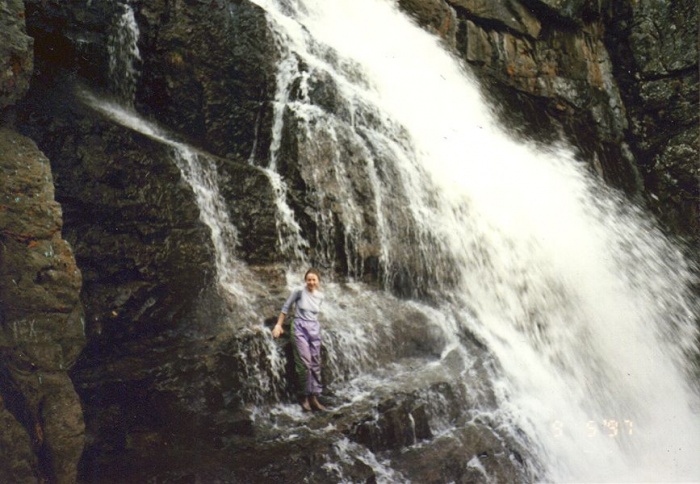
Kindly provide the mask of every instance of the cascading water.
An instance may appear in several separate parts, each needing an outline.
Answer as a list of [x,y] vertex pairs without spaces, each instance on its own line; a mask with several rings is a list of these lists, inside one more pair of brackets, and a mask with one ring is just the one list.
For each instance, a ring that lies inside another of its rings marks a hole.
[[138,46],[139,32],[133,9],[130,5],[124,4],[120,6],[122,13],[116,18],[108,39],[109,67],[109,79],[113,91],[121,102],[126,106],[133,107],[137,81],[139,72],[136,64],[141,60]]
[[199,152],[185,144],[172,139],[160,129],[142,118],[136,113],[117,104],[98,99],[87,92],[80,93],[88,104],[120,124],[143,134],[172,148],[173,159],[183,176],[194,192],[196,201],[200,211],[200,219],[210,229],[215,258],[219,286],[236,301],[239,307],[249,311],[249,292],[244,289],[240,281],[243,274],[247,273],[247,269],[235,256],[234,250],[238,244],[238,235],[235,226],[231,223],[225,203],[219,191],[217,170],[213,159],[205,154]]
[[[687,381],[696,335],[696,303],[689,289],[694,275],[677,250],[639,213],[593,179],[564,146],[545,150],[514,141],[497,126],[468,74],[429,36],[401,15],[394,3],[377,0],[291,1],[255,0],[266,11],[288,64],[279,70],[297,79],[300,94],[296,99],[279,92],[276,100],[294,113],[295,128],[305,132],[303,151],[310,159],[327,161],[309,169],[317,205],[322,209],[316,220],[320,252],[338,228],[325,210],[341,199],[347,203],[339,218],[344,228],[349,272],[362,270],[352,263],[363,247],[357,235],[367,230],[356,207],[371,204],[381,250],[377,257],[389,285],[403,266],[422,292],[431,293],[438,303],[436,318],[445,334],[455,336],[463,327],[479,337],[496,357],[499,370],[492,375],[503,426],[526,433],[545,470],[544,479],[558,481],[659,481],[700,479],[700,425],[698,396]],[[344,173],[347,152],[361,153],[370,182],[370,201],[360,200]],[[331,346],[357,325],[331,302],[328,313]],[[314,83],[332,85],[342,102],[331,109],[314,99]],[[280,84],[282,91],[293,83],[285,78]],[[293,69],[296,56],[306,67]]]
[[[240,320],[255,320],[258,316],[253,308],[251,298],[251,287],[256,287],[256,282],[243,263],[235,257],[235,251],[238,244],[238,233],[229,216],[225,202],[219,191],[219,181],[214,159],[186,144],[174,140],[159,127],[144,119],[133,111],[118,104],[97,98],[84,90],[80,94],[86,103],[121,125],[147,136],[171,148],[173,160],[182,174],[183,178],[193,190],[200,213],[200,219],[210,230],[211,242],[214,250],[219,292],[227,301],[231,311]],[[266,356],[264,365],[251,364],[246,368],[248,376],[245,388],[240,390],[245,398],[252,401],[259,400],[262,396],[276,393],[284,372],[284,362],[270,338],[264,338],[255,345],[249,345],[238,355],[241,361],[250,361],[252,356],[262,354]],[[260,327],[241,327],[231,318],[230,326],[240,332],[260,332]]]
[[109,71],[112,88],[117,94],[118,103],[101,100],[86,92],[81,93],[88,103],[122,125],[146,135],[171,147],[174,161],[180,170],[184,178],[194,191],[202,222],[210,229],[212,243],[215,253],[219,287],[235,301],[239,307],[250,313],[249,291],[243,289],[240,279],[247,271],[243,264],[236,259],[234,252],[238,242],[237,230],[230,220],[224,199],[220,194],[217,170],[214,160],[209,156],[196,150],[181,142],[175,141],[156,126],[140,117],[133,109],[136,86],[139,75],[137,64],[141,59],[138,44],[140,34],[133,8],[127,4],[120,5],[122,12],[117,18],[108,40]]
[[[261,332],[259,326],[241,327],[240,321],[254,321],[259,317],[252,306],[251,288],[259,288],[247,268],[235,255],[239,242],[237,229],[230,219],[228,209],[219,189],[219,178],[215,158],[176,139],[158,126],[139,115],[134,108],[134,98],[139,73],[137,66],[141,59],[138,47],[139,28],[131,5],[123,4],[123,13],[117,19],[108,40],[109,70],[112,91],[116,94],[116,102],[100,98],[83,89],[78,93],[85,103],[125,127],[145,135],[170,148],[173,161],[192,190],[198,207],[201,222],[209,228],[212,246],[214,250],[218,292],[226,301],[233,317],[225,317],[231,329],[236,329],[240,334]],[[275,394],[278,390],[284,369],[284,363],[270,338],[264,338],[252,345],[242,348],[238,357],[243,361],[248,361],[262,354],[265,363],[261,365],[250,364],[246,369],[247,377],[240,392],[243,398],[253,401],[261,399],[261,395]],[[279,180],[277,173],[269,172],[271,183]],[[295,253],[302,253],[302,249],[294,247]]]

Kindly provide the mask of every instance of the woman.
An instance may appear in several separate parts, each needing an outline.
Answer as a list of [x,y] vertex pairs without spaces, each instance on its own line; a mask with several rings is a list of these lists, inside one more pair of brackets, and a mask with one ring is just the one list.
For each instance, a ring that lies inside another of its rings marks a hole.
[[318,270],[311,268],[304,275],[305,287],[300,289],[294,290],[284,304],[272,333],[274,338],[278,338],[284,331],[282,326],[291,306],[295,304],[295,314],[293,323],[291,327],[291,336],[294,343],[294,360],[299,386],[300,402],[304,411],[318,410],[323,411],[327,409],[317,400],[322,389],[321,378],[321,343],[320,324],[318,320],[318,315],[324,296],[319,290],[320,274]]

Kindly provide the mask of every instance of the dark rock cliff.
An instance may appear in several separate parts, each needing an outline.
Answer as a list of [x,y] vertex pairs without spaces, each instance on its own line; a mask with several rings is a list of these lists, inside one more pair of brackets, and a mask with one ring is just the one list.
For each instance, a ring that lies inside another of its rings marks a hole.
[[626,107],[629,124],[627,138],[644,181],[645,193],[652,209],[672,232],[694,241],[693,247],[697,250],[700,218],[699,185],[700,134],[698,130],[699,103],[698,84],[698,4],[688,0],[663,3],[614,2],[606,15],[606,33],[604,39],[613,60],[613,70]]
[[20,1],[2,1],[0,7],[0,107],[3,111],[3,124],[0,128],[0,416],[2,422],[0,461],[0,479],[4,482],[75,482],[77,474],[77,464],[84,447],[84,425],[81,405],[68,374],[84,346],[84,321],[80,302],[81,274],[71,249],[62,236],[62,210],[54,198],[54,177],[48,160],[33,141],[13,129],[11,106],[19,101],[27,91],[33,67],[32,38],[25,34],[25,9]]
[[[292,482],[310,476],[315,483],[331,477],[317,468],[328,453],[328,443],[308,434],[303,442],[254,447],[250,421],[238,413],[240,379],[247,359],[260,358],[254,334],[233,338],[219,317],[229,302],[214,289],[215,269],[208,229],[200,220],[192,189],[185,183],[167,147],[110,121],[84,104],[76,93],[86,86],[105,95],[124,96],[109,72],[109,44],[123,7],[113,2],[0,0],[0,107],[3,111],[0,133],[0,414],[0,481],[75,481],[81,452],[80,481],[109,481],[101,472],[109,468],[115,478],[139,475],[256,481],[264,477]],[[571,142],[602,178],[653,209],[670,232],[688,239],[691,249],[698,242],[698,101],[697,2],[500,0],[400,0],[400,6],[471,65],[504,123],[523,135],[550,142],[562,137]],[[256,296],[261,315],[274,315],[283,285],[272,200],[274,188],[257,165],[268,158],[272,135],[277,49],[263,12],[248,0],[130,1],[140,30],[138,72],[133,94],[134,107],[212,157],[226,180],[223,194],[241,237],[238,255],[271,286]],[[319,420],[318,425],[335,424],[345,436],[375,451],[392,452],[403,471],[428,483],[479,479],[449,457],[455,452],[508,456],[515,462],[525,454],[458,414],[445,416],[461,425],[460,445],[437,439],[429,451],[405,448],[416,440],[432,438],[424,393],[388,395],[361,417],[343,414],[337,421]],[[306,211],[303,172],[291,155],[287,172],[294,183],[290,197],[307,232],[314,233],[314,219]],[[368,280],[378,279],[371,240],[359,255]],[[458,401],[448,382],[434,382],[427,394],[448,401]],[[490,473],[510,482],[520,477],[518,465],[504,465]],[[238,460],[217,473],[211,470],[229,457],[224,448],[235,443]],[[372,470],[358,463],[351,472],[359,480],[372,480]],[[294,153],[296,133],[286,132],[285,149]],[[291,468],[275,461],[280,451],[297,464]],[[333,99],[317,85],[318,103]],[[341,203],[327,207],[340,221]],[[340,263],[335,268],[340,277],[350,268]],[[191,452],[193,439],[207,451]],[[196,326],[202,318],[217,324]],[[406,434],[411,420],[415,434]]]

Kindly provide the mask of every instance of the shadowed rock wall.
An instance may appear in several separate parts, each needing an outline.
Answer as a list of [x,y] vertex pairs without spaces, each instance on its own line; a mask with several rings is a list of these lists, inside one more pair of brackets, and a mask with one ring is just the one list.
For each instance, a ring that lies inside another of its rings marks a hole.
[[698,24],[698,3],[691,0],[678,0],[667,2],[625,2],[613,1],[607,12],[605,40],[613,60],[613,71],[620,88],[629,120],[628,140],[645,182],[645,191],[652,209],[672,232],[694,241],[694,249],[697,254],[700,229],[700,132],[698,128],[698,119],[700,115],[700,95],[698,89]]
[[[169,146],[113,122],[86,104],[80,94],[86,89],[106,99],[121,94],[110,77],[108,51],[116,20],[123,12],[118,3],[82,2],[27,2],[28,31],[33,35],[37,59],[32,89],[9,114],[49,157],[55,178],[56,199],[63,205],[63,236],[70,241],[83,276],[79,289],[88,343],[76,365],[70,364],[87,420],[87,438],[80,480],[100,481],[105,455],[108,465],[123,459],[125,451],[150,452],[154,445],[177,445],[178,452],[186,452],[195,438],[209,442],[215,422],[195,402],[207,401],[218,391],[206,375],[215,363],[200,363],[200,356],[213,349],[208,337],[231,329],[222,317],[225,301],[218,292],[210,230],[201,220],[192,188],[184,181]],[[247,163],[252,153],[269,148],[269,97],[274,91],[274,50],[259,37],[267,33],[261,11],[246,3],[214,8],[211,3],[149,2],[147,6],[135,5],[141,32],[140,80],[134,101],[142,113],[157,113],[159,126],[172,129],[172,136],[202,150],[217,164],[229,213],[240,233],[238,255],[252,264],[268,264],[278,256],[272,188],[263,172]],[[76,468],[83,449],[82,442],[64,462]],[[256,48],[267,50],[256,57],[250,54]],[[76,397],[74,408],[82,416]]]
[[78,460],[83,450],[84,426],[81,405],[68,375],[84,344],[84,324],[79,297],[81,275],[70,247],[62,237],[62,209],[54,199],[54,180],[48,159],[40,152],[33,141],[14,130],[12,106],[26,94],[33,67],[33,40],[25,32],[25,10],[21,1],[0,1],[0,109],[2,113],[0,131],[0,482],[76,482]]

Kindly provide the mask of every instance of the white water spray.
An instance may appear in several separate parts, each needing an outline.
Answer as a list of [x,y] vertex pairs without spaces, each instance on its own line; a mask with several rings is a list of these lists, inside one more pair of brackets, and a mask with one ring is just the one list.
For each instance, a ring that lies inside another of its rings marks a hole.
[[136,88],[139,72],[136,65],[141,59],[138,46],[139,30],[132,7],[124,3],[121,7],[123,11],[116,19],[109,36],[107,45],[109,56],[109,80],[112,85],[112,89],[124,105],[128,107],[133,107]]
[[[375,107],[387,118],[375,132],[363,134],[394,149],[400,183],[413,196],[407,209],[423,234],[431,234],[433,243],[421,248],[425,259],[441,265],[440,251],[458,268],[461,276],[455,291],[445,295],[444,311],[462,313],[462,318],[498,358],[503,374],[494,381],[502,411],[512,426],[527,432],[547,470],[546,479],[558,481],[694,481],[700,479],[700,420],[697,397],[687,383],[688,360],[697,332],[694,322],[696,304],[688,289],[694,277],[681,256],[647,220],[590,177],[568,150],[556,147],[544,152],[512,140],[495,123],[472,81],[434,39],[400,15],[393,3],[378,0],[294,1],[281,6],[273,0],[256,0],[269,14],[271,23],[312,70],[330,75],[347,101],[360,111],[368,104]],[[383,263],[387,265],[398,251],[392,246],[400,235],[383,226]],[[393,129],[397,124],[406,130],[408,143]],[[311,113],[315,122],[330,118],[326,113]],[[377,201],[377,211],[386,219],[384,201]],[[327,62],[330,50],[340,61]],[[290,106],[299,114],[309,106]],[[355,66],[351,77],[342,64]],[[362,82],[354,82],[359,70]]]

